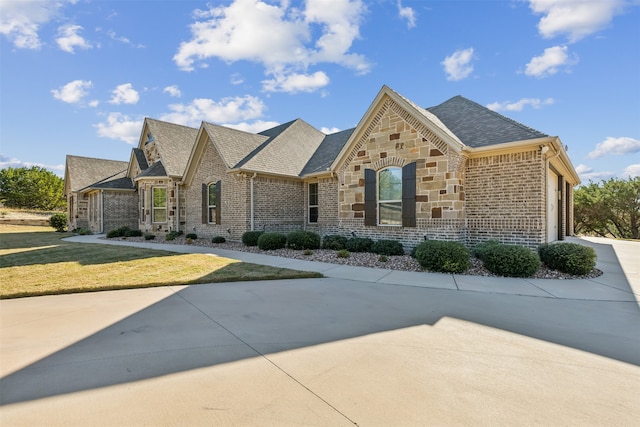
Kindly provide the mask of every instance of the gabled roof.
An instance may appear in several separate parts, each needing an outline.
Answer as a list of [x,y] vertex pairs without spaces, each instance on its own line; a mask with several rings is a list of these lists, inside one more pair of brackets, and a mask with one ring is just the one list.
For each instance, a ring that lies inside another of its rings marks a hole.
[[145,118],[145,124],[141,135],[139,148],[143,147],[146,141],[146,134],[150,132],[157,147],[167,173],[170,176],[182,176],[188,161],[192,148],[195,143],[198,129],[148,118]]
[[79,191],[82,189],[107,178],[115,176],[117,174],[126,172],[128,162],[84,157],[78,156],[66,155],[65,178],[65,195],[69,192]]
[[299,177],[304,168],[325,138],[325,134],[300,119],[296,120],[260,133],[268,138],[259,148],[251,153],[235,167],[255,172],[271,173]]
[[169,177],[162,161],[158,161],[140,173],[135,179],[137,180],[141,178],[158,177]]
[[302,176],[322,172],[329,170],[332,163],[348,140],[355,128],[345,130],[324,136],[325,137],[320,145],[302,170],[301,174]]
[[222,158],[228,168],[233,168],[247,156],[269,138],[263,135],[250,133],[230,128],[209,123],[203,122],[201,128],[206,132]]
[[440,121],[466,145],[475,148],[510,142],[529,140],[549,136],[543,133],[528,127],[461,96],[456,96],[438,105],[427,109],[441,120]]
[[141,171],[142,171],[146,170],[149,166],[146,158],[144,154],[143,150],[142,150],[138,148],[133,148],[132,152],[135,157],[135,159]]
[[118,173],[113,176],[108,177],[90,185],[80,190],[80,192],[84,192],[92,190],[136,190],[132,180],[126,175],[126,170]]

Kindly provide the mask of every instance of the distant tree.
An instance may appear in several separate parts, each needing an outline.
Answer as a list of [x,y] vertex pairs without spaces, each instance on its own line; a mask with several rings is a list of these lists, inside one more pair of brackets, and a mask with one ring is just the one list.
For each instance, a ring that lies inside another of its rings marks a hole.
[[626,180],[613,178],[596,183],[592,182],[577,189],[574,194],[574,229],[577,234],[594,234],[605,237],[640,239],[640,176]]
[[51,172],[41,167],[35,166],[29,168],[24,167],[18,168],[8,168],[0,170],[0,200],[6,207],[47,210],[52,210],[64,207],[67,203],[63,196],[64,188],[63,179]]

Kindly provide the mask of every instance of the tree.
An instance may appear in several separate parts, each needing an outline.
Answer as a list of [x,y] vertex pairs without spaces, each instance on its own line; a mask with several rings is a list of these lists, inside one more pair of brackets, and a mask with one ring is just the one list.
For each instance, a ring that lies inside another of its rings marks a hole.
[[598,183],[591,182],[577,189],[574,194],[574,229],[577,234],[594,234],[605,237],[640,239],[640,176],[626,180],[614,178]]
[[34,166],[30,168],[23,167],[19,168],[8,168],[0,170],[0,200],[6,207],[33,209],[52,210],[64,207],[66,205],[66,201],[63,195],[64,189],[63,179],[51,172],[41,167]]

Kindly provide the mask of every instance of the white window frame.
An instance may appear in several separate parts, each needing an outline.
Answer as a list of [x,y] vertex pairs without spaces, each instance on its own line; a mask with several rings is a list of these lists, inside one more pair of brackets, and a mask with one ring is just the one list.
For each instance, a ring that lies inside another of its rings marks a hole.
[[215,210],[217,209],[217,198],[215,201],[216,203],[212,205],[211,202],[211,191],[213,187],[213,193],[214,199],[216,196],[216,182],[212,182],[207,185],[207,199],[208,203],[207,210],[207,219],[209,224],[216,224],[216,214]]
[[[402,167],[391,166],[382,169],[377,172],[376,189],[376,199],[377,223],[379,226],[383,226],[398,227],[402,226]],[[391,169],[399,171],[400,177],[400,198],[398,199],[380,200],[380,187],[381,183],[380,174],[387,170],[391,170]],[[399,203],[400,207],[400,217],[398,223],[382,222],[381,217],[382,210],[381,206],[383,204]]]
[[[168,192],[166,186],[153,186],[152,189],[152,222],[158,224],[164,224],[168,222]],[[155,202],[156,202],[155,191],[160,189],[164,190],[165,194],[165,199],[164,206],[156,207]],[[165,217],[164,221],[156,221],[156,211],[160,211],[164,209]]]
[[140,222],[142,223],[146,223],[146,199],[145,201],[146,193],[145,188],[141,188],[140,191],[140,208],[141,206],[140,215]]

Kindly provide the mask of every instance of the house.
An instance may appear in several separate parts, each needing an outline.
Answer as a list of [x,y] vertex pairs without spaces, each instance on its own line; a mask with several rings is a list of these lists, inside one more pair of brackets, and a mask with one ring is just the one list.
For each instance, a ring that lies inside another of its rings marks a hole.
[[[458,95],[432,108],[423,108],[384,85],[355,128],[327,135],[300,119],[254,134],[204,122],[196,129],[150,119],[145,119],[138,147],[133,150],[124,179],[129,179],[136,191],[136,207],[122,217],[137,216],[138,228],[151,233],[179,230],[205,236],[219,235],[236,240],[247,230],[288,231],[299,229],[313,230],[322,235],[335,234],[398,240],[410,248],[424,239],[456,240],[471,246],[481,241],[492,239],[535,247],[541,243],[562,239],[573,232],[573,189],[580,181],[560,139],[532,129]],[[115,192],[112,183],[118,179],[113,175],[101,189],[99,180],[84,187],[85,194]]]

